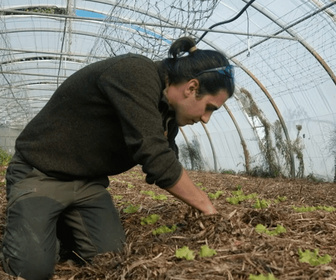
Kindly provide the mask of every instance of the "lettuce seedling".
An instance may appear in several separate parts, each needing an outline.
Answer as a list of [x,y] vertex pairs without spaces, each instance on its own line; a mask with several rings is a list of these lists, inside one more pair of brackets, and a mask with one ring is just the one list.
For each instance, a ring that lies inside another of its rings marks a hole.
[[160,219],[160,216],[156,214],[151,214],[153,215],[150,215],[146,217],[141,217],[141,225],[145,225],[154,224]]
[[221,191],[217,191],[215,194],[211,193],[208,193],[209,198],[212,199],[217,199],[225,192]]
[[324,211],[331,212],[336,211],[336,208],[331,206],[318,206],[314,207],[314,206],[309,207],[311,206],[303,207],[295,207],[295,206],[293,207],[296,212],[310,212],[318,210],[322,210]]
[[267,229],[264,225],[260,224],[258,224],[255,228],[256,232],[259,233],[264,233],[271,236],[277,235],[282,233],[286,233],[286,229],[282,226],[281,225],[277,225],[277,227],[273,230],[271,231]]
[[138,211],[140,207],[139,205],[133,205],[131,204],[124,209],[123,210],[124,213],[128,213],[129,214],[134,213]]
[[255,203],[253,207],[257,209],[263,209],[267,208],[270,204],[270,202],[264,199],[260,200],[257,198]]
[[331,212],[336,211],[336,208],[331,206],[317,206],[317,210],[325,210],[323,211]]
[[167,196],[163,194],[158,194],[160,195],[156,195],[152,197],[154,200],[167,200]]
[[276,200],[280,202],[283,202],[287,200],[287,197],[285,196],[278,196]]
[[139,193],[144,194],[150,196],[154,196],[155,194],[155,192],[153,191],[142,191]]
[[307,250],[304,251],[304,252],[300,249],[299,248],[298,253],[300,258],[299,261],[301,262],[308,263],[313,266],[321,265],[322,264],[326,264],[330,262],[331,260],[331,259],[330,255],[327,254],[323,256],[319,256],[318,249],[314,249],[313,251]]
[[200,257],[212,257],[212,256],[217,254],[216,250],[212,249],[209,248],[208,245],[203,245],[202,247],[201,245],[200,254],[199,252]]
[[167,200],[167,196],[163,194],[156,195],[154,191],[141,191],[142,194],[145,194],[151,197],[152,199],[157,200]]
[[182,248],[176,250],[175,256],[178,258],[182,259],[183,258],[187,260],[194,260],[195,257],[194,252],[194,251],[189,249],[187,246],[183,246]]
[[178,226],[174,225],[170,227],[163,225],[165,226],[162,226],[158,228],[153,230],[152,233],[154,235],[162,234],[167,233],[171,233],[176,231],[177,227]]
[[253,193],[248,195],[244,195],[242,189],[238,189],[237,191],[232,191],[232,195],[234,196],[226,198],[226,201],[230,203],[231,204],[236,205],[245,200],[253,199],[253,198],[257,197],[257,194]]

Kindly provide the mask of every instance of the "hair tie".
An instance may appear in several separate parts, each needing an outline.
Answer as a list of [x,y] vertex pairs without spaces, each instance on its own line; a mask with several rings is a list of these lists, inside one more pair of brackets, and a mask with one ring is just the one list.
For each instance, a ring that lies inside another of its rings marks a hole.
[[197,48],[198,47],[194,46],[190,48],[188,52],[190,54],[197,50]]

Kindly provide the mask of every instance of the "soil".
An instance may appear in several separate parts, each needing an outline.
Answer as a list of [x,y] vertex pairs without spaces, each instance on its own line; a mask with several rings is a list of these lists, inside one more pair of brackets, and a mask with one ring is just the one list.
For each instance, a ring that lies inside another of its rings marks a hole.
[[[92,263],[78,264],[70,260],[57,264],[53,280],[66,279],[70,280],[81,279],[93,280],[112,279],[124,280],[163,279],[168,280],[197,279],[312,279],[336,279],[336,252],[335,248],[336,232],[336,211],[326,211],[322,206],[336,207],[336,183],[331,183],[280,178],[260,178],[237,175],[190,171],[189,173],[195,183],[207,193],[222,192],[218,198],[212,200],[220,215],[205,216],[171,196],[165,191],[153,185],[146,185],[144,175],[138,166],[125,173],[111,178],[109,190],[120,213],[128,240],[122,253],[108,253],[97,256]],[[330,262],[316,266],[300,261],[299,250],[303,252],[318,250],[318,258],[328,254],[331,258]],[[0,179],[1,218],[1,242],[5,219],[5,209],[6,205],[3,175]],[[177,258],[175,252],[184,245],[193,250],[195,258],[191,260]],[[232,197],[238,189],[246,196],[250,195],[251,199],[246,199],[237,204],[230,204],[226,198]],[[271,235],[257,232],[255,227],[259,224],[264,225],[269,232],[274,233],[278,225],[284,227],[286,232]],[[160,218],[154,225],[141,225],[141,219],[152,214],[159,214]],[[164,225],[169,227],[176,226],[176,232],[155,235],[152,230]],[[203,244],[215,250],[216,254],[209,257],[200,257],[199,252]],[[293,207],[309,207],[315,206],[319,209],[309,212],[299,212]],[[124,213],[124,209],[131,204],[140,207],[135,213]],[[153,191],[157,197],[161,194],[166,196],[166,200],[153,199],[147,191]],[[0,268],[0,279],[16,279],[7,275]],[[264,208],[255,208],[257,197],[261,203]],[[250,275],[264,275],[265,278],[250,278]],[[275,278],[265,277],[272,273]]]

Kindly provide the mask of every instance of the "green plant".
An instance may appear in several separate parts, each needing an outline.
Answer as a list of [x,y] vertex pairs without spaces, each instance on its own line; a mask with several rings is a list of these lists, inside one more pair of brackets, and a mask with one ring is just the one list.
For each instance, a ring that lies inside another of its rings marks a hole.
[[194,252],[194,251],[189,249],[187,246],[183,246],[182,248],[176,250],[175,256],[178,258],[182,259],[183,258],[187,260],[194,260],[195,257]]
[[313,266],[321,265],[322,264],[326,264],[330,262],[331,260],[331,259],[330,255],[327,254],[323,256],[319,256],[319,252],[318,249],[314,249],[313,251],[307,250],[303,251],[300,249],[298,250],[299,258],[300,258],[299,261],[301,262],[308,263]]
[[227,198],[226,199],[227,202],[234,205],[238,204],[243,201],[255,198],[256,196],[257,198],[257,194],[253,193],[248,195],[244,195],[243,190],[239,186],[237,191],[232,191],[232,196]]
[[132,204],[128,205],[125,209],[123,209],[124,214],[125,213],[131,214],[134,213],[138,211],[140,207],[139,205],[133,205]]
[[276,200],[274,201],[275,203],[279,202],[283,202],[287,200],[287,197],[285,196],[278,196]]
[[203,245],[202,247],[201,245],[200,254],[199,252],[200,257],[212,257],[212,256],[217,254],[216,250],[212,249],[209,248],[208,245]]
[[212,199],[217,199],[225,192],[221,191],[217,191],[216,193],[208,193],[209,198]]
[[0,166],[7,166],[12,157],[11,155],[4,150],[0,148]]
[[277,225],[277,227],[273,230],[268,230],[264,225],[260,224],[258,224],[255,228],[256,232],[260,233],[264,233],[271,236],[277,235],[282,233],[286,233],[286,229],[282,226],[281,225]]
[[113,198],[115,200],[120,200],[124,197],[121,195],[114,195]]
[[268,201],[264,199],[261,199],[261,200],[257,198],[255,203],[253,207],[257,209],[264,209],[268,207],[271,203]]
[[156,195],[153,197],[151,197],[155,200],[167,200],[167,196],[163,194],[158,194],[160,195]]
[[156,214],[151,214],[153,215],[150,215],[146,217],[141,217],[141,225],[145,225],[154,224],[160,219],[160,216]]
[[162,226],[158,228],[153,230],[152,233],[153,235],[157,235],[162,234],[175,232],[177,228],[177,227],[178,226],[174,225],[170,227],[169,227],[165,225],[163,226]]
[[310,212],[318,210],[322,210],[324,211],[331,212],[336,211],[336,208],[331,206],[313,206],[301,207],[297,207],[293,206],[293,209],[297,212]]
[[141,191],[141,193],[149,196],[153,199],[156,200],[167,200],[167,196],[163,194],[156,195],[154,191]]
[[221,170],[220,173],[223,174],[234,175],[237,173],[235,171],[230,169],[231,170]]
[[150,196],[154,196],[155,194],[155,192],[153,191],[142,191],[139,193],[144,194]]

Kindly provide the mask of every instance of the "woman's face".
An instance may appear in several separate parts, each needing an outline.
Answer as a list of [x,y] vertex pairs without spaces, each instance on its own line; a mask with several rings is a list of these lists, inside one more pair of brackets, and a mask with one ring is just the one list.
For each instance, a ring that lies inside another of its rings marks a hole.
[[[179,126],[191,125],[200,121],[204,123],[208,122],[213,112],[221,107],[226,101],[229,97],[227,90],[219,90],[217,94],[215,95],[206,94],[201,97],[195,96],[198,88],[198,83],[195,84],[191,83],[194,80],[192,80],[187,83],[177,86],[171,86],[169,87],[167,96],[171,106],[174,110],[176,115],[176,120]],[[175,93],[175,98],[170,99],[169,96],[174,96]]]

